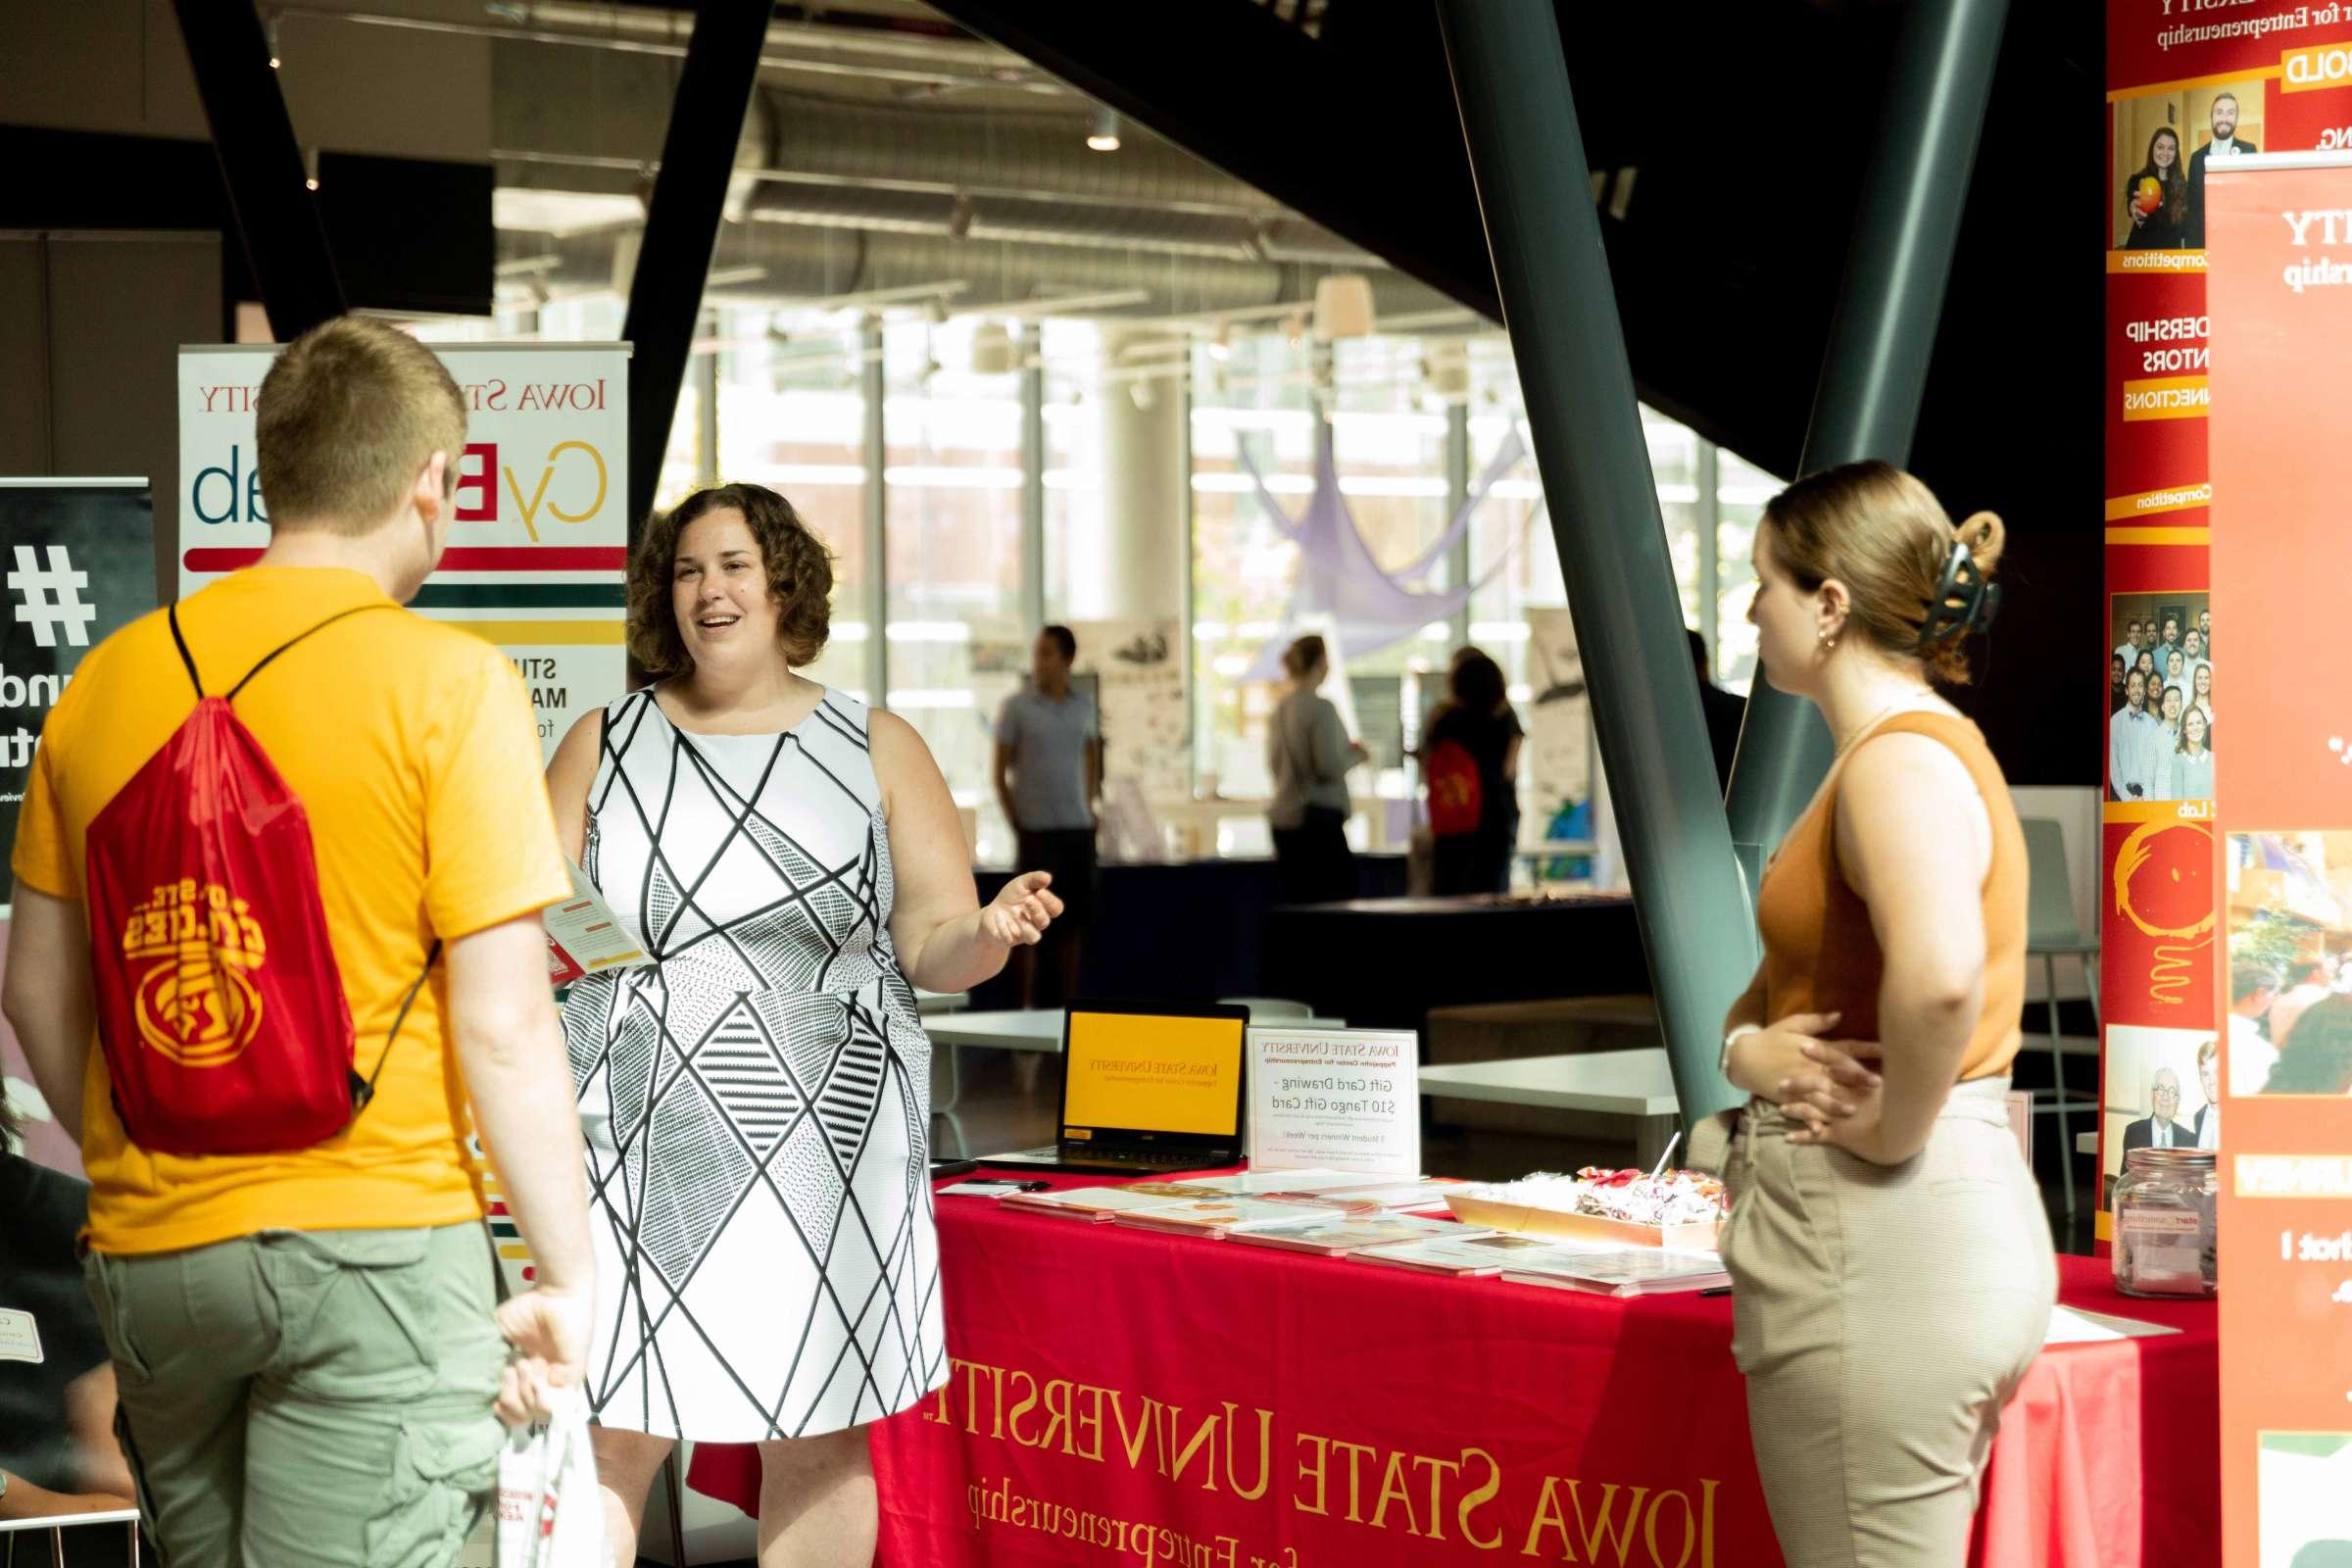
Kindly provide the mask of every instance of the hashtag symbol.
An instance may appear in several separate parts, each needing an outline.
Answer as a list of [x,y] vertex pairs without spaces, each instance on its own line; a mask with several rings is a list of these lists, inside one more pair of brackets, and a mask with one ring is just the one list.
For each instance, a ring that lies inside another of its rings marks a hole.
[[67,547],[46,546],[46,569],[35,566],[35,547],[20,545],[15,547],[16,569],[7,575],[6,585],[24,600],[14,612],[18,622],[31,625],[37,647],[56,648],[58,627],[64,625],[69,646],[87,647],[90,625],[97,613],[96,607],[84,601],[79,591],[87,586],[87,573],[72,568]]

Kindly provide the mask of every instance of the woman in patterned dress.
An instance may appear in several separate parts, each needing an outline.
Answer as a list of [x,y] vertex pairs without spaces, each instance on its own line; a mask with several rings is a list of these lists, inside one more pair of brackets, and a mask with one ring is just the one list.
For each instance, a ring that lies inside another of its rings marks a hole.
[[588,1372],[599,1464],[618,1562],[630,1563],[651,1480],[677,1438],[760,1445],[761,1564],[864,1563],[874,1548],[877,1507],[864,1424],[909,1407],[948,1377],[927,1170],[930,1053],[911,988],[960,992],[1000,971],[1013,946],[1034,943],[1061,906],[1040,872],[1016,877],[987,908],[978,906],[960,822],[940,769],[911,726],[798,675],[826,640],[830,556],[781,496],[756,485],[702,490],[649,525],[629,568],[629,650],[661,681],[581,719],[559,747],[548,780],[566,847],[658,962],[582,980],[565,1002],[564,1024],[588,1141],[601,1317]]

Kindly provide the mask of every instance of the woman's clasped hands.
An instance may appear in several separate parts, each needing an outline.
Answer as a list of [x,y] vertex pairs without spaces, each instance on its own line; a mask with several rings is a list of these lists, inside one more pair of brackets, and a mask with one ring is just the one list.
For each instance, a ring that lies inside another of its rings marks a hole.
[[1800,1145],[1834,1145],[1870,1158],[1879,1132],[1883,1083],[1878,1067],[1883,1050],[1877,1041],[1828,1039],[1841,1017],[1839,1013],[1796,1013],[1739,1037],[1732,1049],[1731,1077],[1736,1084],[1779,1104],[1792,1123],[1788,1142]]

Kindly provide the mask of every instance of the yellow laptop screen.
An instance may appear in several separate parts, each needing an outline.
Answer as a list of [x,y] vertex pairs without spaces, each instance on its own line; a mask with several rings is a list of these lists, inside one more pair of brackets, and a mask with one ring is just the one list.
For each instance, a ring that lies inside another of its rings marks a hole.
[[1236,1135],[1245,1022],[1239,1018],[1179,1017],[1075,1011],[1070,1015],[1064,1114],[1065,1136],[1080,1136],[1093,1127],[1231,1136]]

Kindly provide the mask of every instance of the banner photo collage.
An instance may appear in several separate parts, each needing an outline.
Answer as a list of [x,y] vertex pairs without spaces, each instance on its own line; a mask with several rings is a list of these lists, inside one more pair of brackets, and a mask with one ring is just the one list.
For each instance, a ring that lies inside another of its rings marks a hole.
[[2231,632],[2227,610],[2216,626],[2209,564],[2215,491],[2209,467],[2208,173],[2230,158],[2352,145],[2352,79],[2344,57],[2352,39],[2352,5],[2215,5],[2196,0],[2109,0],[2109,152],[2104,172],[2107,343],[2104,652],[2111,675],[2104,770],[2102,1006],[2101,1239],[2110,1238],[2109,1196],[2132,1129],[2169,1120],[2191,1144],[2208,1099],[2198,1051],[2217,1036],[2227,1004],[2217,954],[2220,895],[2213,822],[2217,773],[2230,777],[2233,731],[2219,718],[2231,706]]
[[2230,766],[2214,826],[2228,1016],[2221,1057],[2228,1081],[2218,1187],[2226,1539],[2230,1563],[2352,1561],[2352,726],[2340,707],[2314,700],[2309,659],[2348,576],[2338,564],[2343,498],[2352,488],[2352,452],[2337,431],[2352,386],[2352,256],[2334,259],[2352,234],[2352,150],[2266,159],[2215,178],[2210,188],[2211,312],[2216,322],[2212,590],[2224,606],[2249,606],[2234,652],[2245,701],[2232,709],[2233,733],[2253,760]]
[[2342,1500],[2352,1474],[2352,723],[2326,697],[2325,640],[2344,579],[2333,514],[2352,482],[2352,446],[2333,428],[2352,392],[2352,4],[2237,0],[2108,0],[2105,648],[2110,676],[2103,832],[2101,1239],[2112,1240],[2111,1194],[2127,1149],[2166,1143],[2216,1150],[2222,1351],[2224,1560],[2230,1568],[2352,1559]]

